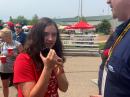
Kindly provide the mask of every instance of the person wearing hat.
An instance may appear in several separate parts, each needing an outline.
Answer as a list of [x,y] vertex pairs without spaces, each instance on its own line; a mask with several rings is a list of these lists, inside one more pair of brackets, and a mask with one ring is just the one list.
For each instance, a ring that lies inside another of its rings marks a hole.
[[26,35],[23,31],[22,29],[22,25],[18,23],[18,24],[15,25],[15,33],[13,35],[13,39],[19,41],[23,46],[26,40]]
[[[13,78],[13,71],[14,73],[13,68],[14,61],[17,55],[21,52],[23,48],[20,42],[19,42],[15,40],[13,40],[12,36],[12,32],[11,30],[7,28],[2,28],[4,29],[0,30],[0,34],[1,32],[0,36],[1,36],[3,40],[1,44],[2,44],[0,49],[1,53],[0,58],[0,76],[2,81],[3,91],[4,97],[8,97],[9,95],[9,90],[8,86],[10,81],[10,78]],[[3,55],[4,57],[4,62],[2,59]]]
[[13,32],[15,32],[14,27],[14,23],[9,21],[9,22],[6,23],[8,28]]

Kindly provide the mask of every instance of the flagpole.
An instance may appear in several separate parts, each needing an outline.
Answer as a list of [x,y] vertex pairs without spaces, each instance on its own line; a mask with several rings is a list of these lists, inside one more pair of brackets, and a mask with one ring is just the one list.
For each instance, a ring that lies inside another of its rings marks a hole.
[[[80,21],[82,21],[82,0],[81,1],[81,16]],[[83,29],[81,29],[80,30],[83,34]]]
[[80,8],[81,6],[81,18],[80,18],[82,21],[82,0],[81,1],[80,5],[81,4]]
[[81,10],[81,6],[80,2],[81,4],[80,0],[79,0],[78,11],[78,23],[80,20],[80,15],[81,13],[80,12]]

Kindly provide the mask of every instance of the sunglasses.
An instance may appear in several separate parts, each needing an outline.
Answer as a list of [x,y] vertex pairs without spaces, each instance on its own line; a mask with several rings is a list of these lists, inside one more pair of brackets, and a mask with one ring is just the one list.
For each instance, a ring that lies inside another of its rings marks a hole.
[[23,28],[20,26],[16,26],[16,28]]

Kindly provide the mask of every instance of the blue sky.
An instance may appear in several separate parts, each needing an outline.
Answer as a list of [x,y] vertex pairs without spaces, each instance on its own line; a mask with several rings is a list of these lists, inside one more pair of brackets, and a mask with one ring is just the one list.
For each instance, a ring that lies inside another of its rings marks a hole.
[[[59,18],[63,18],[74,17],[79,15],[79,0],[0,0],[0,19],[4,20],[5,21],[9,19],[9,16],[11,16],[15,18],[20,15],[24,16],[28,19],[30,19],[36,14],[40,17],[48,17],[55,18],[53,17]],[[83,16],[93,16],[106,15],[111,14],[110,8],[109,7],[106,3],[106,0],[82,0],[83,4],[82,10]]]

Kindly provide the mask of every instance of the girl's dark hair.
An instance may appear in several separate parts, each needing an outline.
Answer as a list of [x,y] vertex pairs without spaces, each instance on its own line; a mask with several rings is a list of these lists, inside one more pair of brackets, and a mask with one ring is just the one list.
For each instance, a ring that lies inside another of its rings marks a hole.
[[45,18],[41,18],[38,22],[38,23],[35,24],[32,28],[29,34],[28,35],[26,43],[25,43],[23,52],[27,53],[31,57],[33,61],[36,65],[37,68],[40,69],[41,69],[41,66],[43,69],[43,65],[44,66],[42,61],[40,57],[40,53],[41,49],[42,49],[46,46],[45,45],[43,41],[45,36],[44,35],[44,31],[46,27],[50,25],[54,25],[56,27],[57,31],[57,37],[56,42],[53,48],[56,52],[59,57],[63,58],[64,61],[62,46],[62,43],[60,37],[58,28],[55,22],[49,18],[43,17]]

